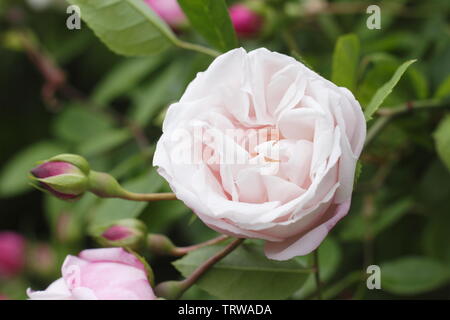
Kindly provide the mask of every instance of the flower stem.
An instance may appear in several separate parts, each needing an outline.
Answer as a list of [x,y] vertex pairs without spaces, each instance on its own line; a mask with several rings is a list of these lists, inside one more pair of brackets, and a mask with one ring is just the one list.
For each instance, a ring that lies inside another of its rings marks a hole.
[[119,198],[127,200],[138,201],[145,201],[147,202],[165,200],[177,200],[177,199],[174,193],[147,193],[149,194],[141,193],[135,193],[127,191],[124,192],[124,193],[117,197]]
[[201,248],[219,243],[229,239],[229,236],[223,235],[220,236],[209,240],[195,245],[183,247],[177,247],[172,250],[172,255],[177,256],[183,256],[192,251],[194,251]]
[[181,282],[181,289],[178,293],[178,298],[187,290],[199,280],[208,270],[238,247],[241,244],[246,240],[244,239],[236,239],[215,255],[211,257],[207,260],[201,265],[187,278]]
[[313,262],[315,270],[315,279],[317,291],[316,290],[316,295],[319,300],[321,300],[323,299],[322,294],[320,278],[320,267],[319,260],[318,249],[316,249],[313,254],[313,256],[314,262]]

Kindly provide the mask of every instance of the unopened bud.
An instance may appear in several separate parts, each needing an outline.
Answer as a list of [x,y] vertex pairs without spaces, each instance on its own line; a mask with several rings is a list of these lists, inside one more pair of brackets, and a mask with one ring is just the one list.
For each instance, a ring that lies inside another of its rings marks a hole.
[[103,246],[108,247],[125,247],[129,248],[133,250],[137,250],[143,246],[145,242],[145,238],[147,231],[146,225],[139,220],[135,219],[122,219],[124,220],[119,220],[111,224],[106,227],[102,228],[97,231],[98,236],[96,236],[97,241]]
[[245,4],[238,3],[230,7],[229,12],[233,25],[236,31],[237,35],[244,38],[253,37],[259,34],[263,26],[264,18]]
[[154,288],[155,294],[159,297],[164,298],[169,300],[173,300],[177,299],[183,294],[185,290],[185,286],[183,281],[167,281],[159,284]]
[[148,234],[147,239],[147,247],[150,252],[159,255],[175,255],[176,247],[169,238],[163,235],[159,234]]
[[81,156],[70,154],[62,154],[49,159],[40,163],[38,166],[31,170],[31,174],[30,178],[34,187],[46,191],[59,198],[65,200],[75,200],[79,198],[88,190],[89,184],[88,176],[90,171],[88,162]]

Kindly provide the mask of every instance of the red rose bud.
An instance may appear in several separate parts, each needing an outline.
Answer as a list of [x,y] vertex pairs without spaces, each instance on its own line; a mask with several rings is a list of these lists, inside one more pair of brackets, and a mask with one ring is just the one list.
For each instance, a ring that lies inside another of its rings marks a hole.
[[57,197],[64,200],[74,200],[79,198],[84,192],[88,190],[89,184],[88,176],[90,171],[89,166],[86,160],[80,156],[69,154],[62,154],[43,162],[35,168],[31,170],[31,179],[35,187],[44,191],[47,191]]
[[247,38],[256,36],[261,30],[263,25],[263,19],[261,15],[260,15],[243,4],[236,4],[230,7],[229,11],[232,22],[237,34],[240,37]]
[[142,222],[136,219],[124,219],[115,222],[103,228],[101,228],[95,233],[100,235],[96,236],[96,238],[101,245],[105,247],[126,247],[135,250],[142,248],[145,242],[144,241],[146,237],[147,229],[146,225]]
[[0,232],[0,278],[9,278],[18,275],[23,270],[25,259],[25,239],[20,235],[14,232],[3,231],[5,232]]

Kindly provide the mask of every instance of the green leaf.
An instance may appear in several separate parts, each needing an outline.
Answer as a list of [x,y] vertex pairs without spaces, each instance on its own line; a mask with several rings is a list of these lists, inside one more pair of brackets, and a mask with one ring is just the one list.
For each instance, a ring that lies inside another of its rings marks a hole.
[[[319,262],[321,269],[321,282],[326,282],[330,280],[336,272],[341,262],[342,258],[342,251],[338,243],[332,237],[327,237],[319,247]],[[294,299],[305,299],[313,293],[316,289],[315,277],[314,274],[311,274],[305,283],[293,296]],[[311,255],[305,257],[301,257],[295,258],[301,260],[312,261]]]
[[448,283],[450,276],[449,270],[444,266],[435,260],[425,257],[412,256],[400,258],[394,261],[385,263],[380,266],[381,270],[381,283],[382,289],[395,294],[404,295],[414,295],[430,291],[438,288]]
[[60,146],[50,141],[45,141],[30,146],[21,151],[17,154],[13,156],[3,168],[0,173],[0,197],[7,197],[17,195],[32,188],[30,184],[27,177],[30,170],[35,166],[37,161],[44,160],[61,153],[64,153],[66,150]]
[[387,96],[391,93],[393,89],[411,64],[412,64],[417,60],[410,60],[403,63],[395,72],[391,79],[387,82],[380,88],[379,88],[366,108],[364,113],[365,115],[366,121],[372,120],[372,115],[376,112],[383,102]]
[[403,198],[388,207],[377,210],[370,227],[367,224],[364,218],[361,214],[351,216],[345,221],[344,227],[340,233],[341,240],[350,241],[363,240],[366,234],[369,232],[374,236],[389,228],[391,226],[407,213],[413,205],[413,202],[411,198]]
[[424,251],[427,255],[440,261],[444,263],[450,268],[450,246],[448,245],[450,242],[450,216],[447,211],[443,213],[435,216],[430,217],[431,219],[427,224],[423,232],[422,237],[422,242]]
[[113,121],[105,115],[88,108],[77,105],[73,105],[71,106],[67,106],[62,113],[58,115],[53,125],[53,133],[59,138],[72,143],[81,143],[92,139],[99,135],[109,131],[113,128]]
[[91,157],[105,152],[115,148],[119,146],[124,143],[132,137],[130,130],[126,129],[118,129],[114,130],[111,130],[104,133],[95,137],[96,138],[92,137],[87,140],[77,148],[78,152],[86,157]]
[[357,70],[359,62],[360,44],[358,37],[354,34],[349,34],[339,37],[337,40],[333,55],[332,80],[336,85],[348,88],[351,92],[355,90],[357,76]]
[[434,133],[434,136],[437,152],[440,158],[450,171],[450,115],[447,115],[440,123],[437,129]]
[[438,89],[437,89],[434,97],[438,99],[442,99],[445,98],[450,95],[450,76],[449,76],[439,85]]
[[[93,211],[93,217],[90,226],[90,230],[94,230],[98,227],[106,225],[116,220],[128,218],[136,218],[144,209],[148,204],[148,202],[141,202],[118,199],[102,199],[97,207]],[[123,187],[128,190],[135,192],[139,192],[150,193],[158,191],[163,182],[162,178],[157,174],[155,170],[152,170],[150,174],[145,174],[123,184]]]
[[178,2],[194,28],[212,45],[216,48],[224,52],[234,48],[237,46],[237,38],[228,11],[227,6],[224,0],[178,0]]
[[177,41],[176,37],[169,27],[152,11],[144,1],[140,0],[68,0],[69,3],[79,6],[81,10],[81,17],[104,43],[115,53],[130,56],[143,56],[153,54],[164,50]]
[[[178,86],[175,85],[180,76],[180,71],[182,64],[177,62],[170,65],[170,66],[160,73],[158,77],[152,80],[150,84],[145,85],[134,92],[133,97],[133,107],[130,113],[130,119],[143,126],[148,125],[151,118],[158,114],[161,108],[179,96],[181,90],[173,89]],[[182,61],[183,64],[186,62]]]
[[[309,275],[309,273],[299,261],[293,260],[283,262],[270,260],[265,257],[262,251],[262,247],[255,244],[243,244],[234,251],[214,266],[200,278],[197,284],[200,288],[221,299],[283,299],[288,297],[304,284]],[[186,277],[190,275],[200,264],[224,248],[224,245],[215,245],[196,250],[190,253],[181,259],[174,262],[174,266]]]
[[92,96],[92,100],[101,107],[103,107],[114,99],[125,93],[131,89],[140,81],[161,65],[161,64],[165,59],[166,55],[156,55],[148,58],[140,58],[128,59],[114,67],[114,68],[99,84],[96,88]]

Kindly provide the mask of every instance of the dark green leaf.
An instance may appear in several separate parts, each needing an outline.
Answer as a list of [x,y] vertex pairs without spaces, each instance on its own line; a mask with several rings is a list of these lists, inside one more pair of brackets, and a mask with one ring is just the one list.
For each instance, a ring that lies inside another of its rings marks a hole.
[[381,265],[381,281],[382,289],[395,294],[404,295],[413,295],[433,290],[438,288],[448,283],[450,276],[449,270],[438,262],[432,259],[425,257],[418,257],[412,256],[410,257],[404,257],[391,262],[388,262]]
[[193,27],[210,43],[216,48],[224,52],[234,48],[237,46],[237,40],[235,32],[228,13],[227,6],[224,0],[178,0],[179,3]]
[[67,106],[61,114],[56,119],[53,125],[53,131],[56,136],[68,142],[79,143],[87,141],[97,136],[109,131],[113,128],[113,124],[112,120],[103,114],[94,111],[86,107],[74,105],[75,106]]
[[86,157],[89,157],[100,154],[115,148],[119,146],[131,138],[132,135],[129,129],[117,129],[104,132],[103,134],[87,139],[84,143],[79,145],[77,149],[79,153]]
[[385,208],[377,209],[373,218],[372,219],[370,227],[359,212],[349,217],[348,217],[340,234],[341,239],[347,241],[363,240],[369,231],[374,236],[387,229],[405,215],[412,206],[414,202],[409,198],[404,198]]
[[164,60],[165,55],[156,55],[148,58],[142,58],[128,59],[116,66],[98,85],[93,93],[92,100],[101,107],[103,107],[114,99],[125,93],[132,88],[141,80],[146,76],[159,67]]

